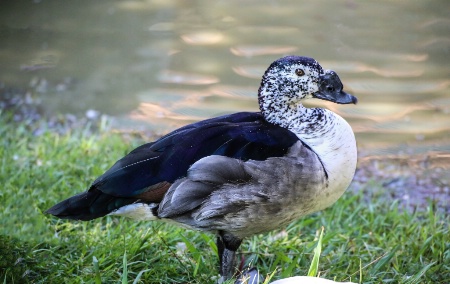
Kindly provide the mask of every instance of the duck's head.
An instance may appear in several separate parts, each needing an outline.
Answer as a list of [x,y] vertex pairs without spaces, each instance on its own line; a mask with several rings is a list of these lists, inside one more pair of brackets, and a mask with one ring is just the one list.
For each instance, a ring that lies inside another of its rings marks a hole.
[[343,91],[343,86],[337,74],[331,70],[324,70],[315,59],[307,57],[295,56],[287,56],[277,60],[270,65],[263,76],[259,90],[259,103],[261,111],[266,118],[270,121],[270,117],[284,111],[291,111],[298,108],[302,100],[310,98],[317,98],[341,104],[357,103],[357,98]]

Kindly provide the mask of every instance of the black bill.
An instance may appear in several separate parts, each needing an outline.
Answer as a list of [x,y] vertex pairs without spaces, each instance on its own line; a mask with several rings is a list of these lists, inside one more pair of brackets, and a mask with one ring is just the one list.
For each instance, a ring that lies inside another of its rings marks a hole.
[[336,72],[330,70],[326,70],[324,75],[319,78],[321,79],[318,92],[314,93],[313,96],[315,98],[321,99],[333,102],[340,104],[349,104],[351,103],[356,104],[358,99],[354,96],[347,93],[343,91],[343,85],[341,81]]

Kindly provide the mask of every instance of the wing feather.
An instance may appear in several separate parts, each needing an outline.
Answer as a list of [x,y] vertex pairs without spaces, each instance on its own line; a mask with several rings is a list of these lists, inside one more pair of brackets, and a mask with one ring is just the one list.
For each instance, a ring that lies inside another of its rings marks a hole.
[[295,134],[284,128],[266,122],[260,113],[237,113],[203,121],[186,126],[164,136],[155,142],[140,146],[119,161],[93,183],[91,190],[95,189],[114,196],[123,197],[134,197],[153,189],[153,185],[164,182],[171,183],[182,177],[186,176],[189,169],[194,163],[205,157],[212,155],[217,155],[234,158],[245,161],[250,159],[255,160],[264,160],[270,157],[283,156],[287,151],[298,139]]
[[[195,180],[183,186],[183,192],[177,192],[172,204],[165,201],[172,199],[170,188],[178,186],[183,177],[187,176],[190,168],[197,162],[206,157],[217,156],[233,158],[237,161],[258,160],[265,160],[270,157],[282,157],[298,139],[295,134],[284,128],[266,122],[261,113],[242,112],[206,120],[191,124],[176,130],[162,137],[157,141],[140,146],[118,161],[92,184],[88,191],[64,201],[51,208],[47,212],[64,218],[79,219],[87,220],[103,216],[121,207],[135,202],[158,203],[164,200],[160,207],[165,209],[165,202],[170,208],[168,215],[179,214],[199,206],[203,199],[221,183],[238,183],[249,178],[232,166],[225,163],[211,164],[211,172],[206,171],[196,172],[195,166],[189,171]],[[202,180],[196,183],[195,179]]]

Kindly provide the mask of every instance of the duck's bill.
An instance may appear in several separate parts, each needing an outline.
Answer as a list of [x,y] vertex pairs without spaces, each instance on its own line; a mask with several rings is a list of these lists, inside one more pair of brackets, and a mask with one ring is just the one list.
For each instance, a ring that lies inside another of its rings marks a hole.
[[358,99],[354,96],[343,91],[343,85],[339,77],[334,71],[330,70],[326,70],[324,75],[320,76],[319,89],[317,92],[313,94],[313,97],[316,98],[325,100],[340,104],[349,104],[351,103],[356,104]]

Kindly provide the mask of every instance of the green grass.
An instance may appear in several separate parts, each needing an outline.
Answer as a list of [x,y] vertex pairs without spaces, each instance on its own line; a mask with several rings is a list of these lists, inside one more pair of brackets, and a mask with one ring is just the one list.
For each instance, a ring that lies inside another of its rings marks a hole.
[[[0,282],[7,283],[211,283],[217,278],[215,236],[186,230],[162,223],[135,222],[124,219],[108,217],[89,222],[62,221],[44,214],[45,210],[59,201],[83,190],[116,160],[143,141],[136,139],[126,139],[119,135],[103,131],[95,134],[79,129],[62,136],[50,131],[34,137],[26,125],[11,123],[6,113],[0,113],[1,146],[0,151],[0,178],[2,186],[0,194]],[[285,228],[286,234],[275,232],[250,238],[244,241],[239,252],[246,262],[257,267],[263,276],[273,274],[272,280],[297,275],[307,275],[310,268],[318,259],[317,275],[330,279],[363,283],[450,283],[450,217],[433,211],[433,206],[422,212],[411,213],[398,210],[398,204],[379,197],[382,181],[371,181],[360,191],[373,192],[370,203],[366,203],[367,195],[347,193],[331,208],[297,221]],[[317,245],[322,225],[325,229],[322,240],[320,258],[313,261],[314,251]]]

